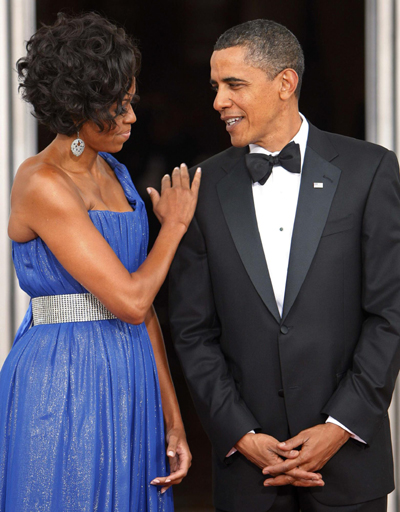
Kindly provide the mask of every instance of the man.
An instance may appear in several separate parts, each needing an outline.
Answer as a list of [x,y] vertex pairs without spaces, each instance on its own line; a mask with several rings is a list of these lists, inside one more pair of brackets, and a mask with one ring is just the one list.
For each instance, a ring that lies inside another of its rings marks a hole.
[[400,299],[400,189],[397,160],[394,154],[379,146],[318,130],[299,113],[298,101],[304,64],[302,51],[296,38],[285,27],[267,20],[254,20],[228,30],[217,41],[211,60],[211,83],[216,93],[214,105],[226,127],[234,146],[201,164],[203,175],[197,213],[179,249],[171,271],[171,322],[174,340],[199,415],[213,445],[214,499],[217,510],[241,512],[296,511],[378,512],[386,510],[387,495],[394,487],[388,410],[399,367]]

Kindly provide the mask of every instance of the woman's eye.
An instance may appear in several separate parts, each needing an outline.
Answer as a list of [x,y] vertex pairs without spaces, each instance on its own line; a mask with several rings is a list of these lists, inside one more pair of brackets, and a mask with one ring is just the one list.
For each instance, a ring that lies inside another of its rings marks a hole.
[[133,107],[134,107],[138,104],[140,100],[140,96],[136,94],[132,97],[132,98],[130,102],[132,106]]

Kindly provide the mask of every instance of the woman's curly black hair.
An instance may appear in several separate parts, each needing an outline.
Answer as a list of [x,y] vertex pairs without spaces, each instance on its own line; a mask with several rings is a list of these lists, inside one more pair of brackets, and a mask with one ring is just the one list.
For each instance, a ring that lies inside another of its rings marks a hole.
[[[87,13],[73,18],[59,12],[56,22],[50,26],[42,26],[26,44],[27,55],[16,62],[23,99],[33,105],[35,118],[54,132],[71,136],[88,120],[93,121],[101,130],[115,126],[114,118],[125,112],[124,101],[140,69],[141,55],[136,45],[123,29],[117,27],[109,21],[96,13]],[[111,113],[110,109],[115,103],[117,108]]]

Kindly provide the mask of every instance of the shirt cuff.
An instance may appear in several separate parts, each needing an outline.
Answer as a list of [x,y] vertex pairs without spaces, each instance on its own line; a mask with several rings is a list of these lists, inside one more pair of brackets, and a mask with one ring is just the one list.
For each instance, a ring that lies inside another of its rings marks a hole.
[[368,444],[365,441],[355,434],[341,423],[330,416],[329,416],[325,423],[332,423],[340,427],[346,431],[350,434],[352,439],[353,439],[364,444]]
[[[237,452],[237,450],[234,446],[228,453],[226,456],[226,457],[230,457],[232,455]],[[256,431],[252,430],[247,433],[250,433],[255,434],[255,432]]]

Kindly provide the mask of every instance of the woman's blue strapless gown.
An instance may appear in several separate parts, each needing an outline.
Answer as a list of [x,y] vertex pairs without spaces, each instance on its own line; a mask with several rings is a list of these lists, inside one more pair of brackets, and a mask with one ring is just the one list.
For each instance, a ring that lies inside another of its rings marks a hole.
[[[108,320],[31,326],[31,307],[29,309],[0,374],[0,512],[168,512],[173,510],[171,489],[162,495],[157,487],[149,484],[154,477],[167,475],[162,408],[155,360],[145,324],[132,325],[119,320]],[[130,212],[89,211],[91,220],[129,271],[134,272],[145,259],[148,240],[147,218],[143,202],[134,187],[127,169],[108,154],[101,155],[114,170],[134,211]],[[21,288],[32,297],[61,294],[85,293],[85,289],[63,268],[40,238],[24,243],[13,243],[13,258]]]

